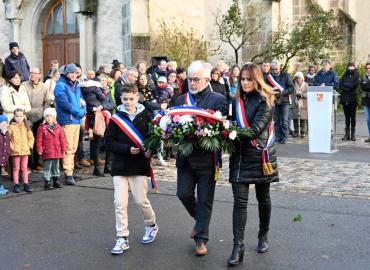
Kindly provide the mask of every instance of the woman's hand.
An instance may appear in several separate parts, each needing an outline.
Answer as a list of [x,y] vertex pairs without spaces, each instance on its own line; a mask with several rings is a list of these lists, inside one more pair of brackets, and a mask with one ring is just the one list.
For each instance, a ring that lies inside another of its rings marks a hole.
[[130,149],[130,153],[133,155],[135,155],[139,154],[140,150],[140,148],[131,147]]

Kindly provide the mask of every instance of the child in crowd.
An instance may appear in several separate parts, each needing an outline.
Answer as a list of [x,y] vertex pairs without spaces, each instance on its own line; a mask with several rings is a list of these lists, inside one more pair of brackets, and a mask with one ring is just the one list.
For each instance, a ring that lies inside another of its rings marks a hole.
[[148,244],[154,241],[157,233],[159,229],[156,223],[156,217],[149,200],[147,197],[147,179],[150,175],[150,163],[151,151],[143,151],[142,140],[148,136],[149,126],[151,119],[150,115],[143,105],[138,103],[139,99],[139,95],[137,87],[132,84],[124,84],[121,98],[122,104],[117,107],[117,112],[111,119],[106,132],[106,139],[107,147],[113,152],[111,174],[113,177],[115,214],[116,218],[116,233],[117,237],[115,245],[110,253],[117,255],[122,253],[129,248],[128,235],[129,237],[127,210],[128,205],[129,187],[136,203],[141,209],[144,216],[145,228],[145,233],[141,241],[142,244]]
[[19,173],[21,170],[24,186],[24,192],[31,193],[32,191],[30,187],[28,176],[27,166],[28,162],[28,157],[34,144],[34,137],[31,129],[28,125],[26,119],[25,112],[19,108],[14,111],[14,116],[11,121],[10,126],[8,131],[10,140],[10,155],[12,159],[12,163],[13,189],[13,193],[20,193],[19,178]]
[[44,121],[39,127],[37,132],[36,143],[36,149],[39,155],[42,155],[43,163],[43,169],[44,189],[47,190],[51,189],[50,179],[52,179],[54,188],[62,188],[61,184],[59,183],[60,171],[59,161],[63,158],[67,148],[66,142],[63,130],[56,120],[56,110],[53,108],[47,108],[44,112]]
[[[9,157],[10,151],[10,144],[8,132],[8,125],[9,127],[8,121],[8,117],[5,115],[0,115],[0,168],[2,169],[7,165]],[[8,191],[7,189],[5,189],[3,185],[0,185],[0,196],[5,195],[9,192]]]

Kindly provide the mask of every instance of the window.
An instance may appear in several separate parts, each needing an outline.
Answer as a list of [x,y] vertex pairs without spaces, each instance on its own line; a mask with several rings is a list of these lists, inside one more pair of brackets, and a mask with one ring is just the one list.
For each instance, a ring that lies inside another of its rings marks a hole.
[[48,14],[44,31],[47,35],[70,34],[77,34],[79,31],[77,21],[77,17],[73,9],[72,0],[60,0],[62,1],[57,1],[51,9]]

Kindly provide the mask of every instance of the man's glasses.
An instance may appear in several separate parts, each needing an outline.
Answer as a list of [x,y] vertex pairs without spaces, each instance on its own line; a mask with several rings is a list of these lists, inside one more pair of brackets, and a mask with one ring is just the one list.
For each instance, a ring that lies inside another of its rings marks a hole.
[[198,82],[203,79],[206,79],[202,77],[197,77],[191,78],[189,77],[187,78],[189,82],[193,82],[191,81],[196,82]]

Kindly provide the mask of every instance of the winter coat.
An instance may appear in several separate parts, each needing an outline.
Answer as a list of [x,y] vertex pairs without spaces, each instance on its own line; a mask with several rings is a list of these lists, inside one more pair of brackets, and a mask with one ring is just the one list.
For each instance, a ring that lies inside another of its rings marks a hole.
[[112,97],[112,94],[110,89],[108,87],[105,91],[102,87],[102,92],[105,97],[104,101],[102,103],[103,109],[108,111],[112,113],[116,106]]
[[56,124],[53,130],[47,127],[48,126],[44,123],[39,126],[37,131],[36,142],[36,149],[37,153],[41,153],[43,160],[55,159],[59,159],[63,158],[67,150],[67,146],[65,137],[64,132],[62,128],[59,124]]
[[173,94],[173,89],[171,88],[166,84],[164,84],[163,87],[157,87],[153,92],[153,96],[157,103],[169,103]]
[[27,118],[33,123],[34,123],[43,119],[43,111],[47,108],[51,107],[52,101],[53,103],[50,93],[44,83],[40,81],[38,84],[34,84],[30,81],[26,82],[22,84],[26,87],[27,92],[30,102],[31,107],[31,111],[27,114]]
[[359,73],[357,69],[351,71],[347,69],[343,76],[342,77],[339,84],[340,98],[340,103],[344,105],[352,104],[356,104],[357,106],[357,87],[359,86],[360,82],[360,77]]
[[23,109],[27,114],[31,111],[31,107],[27,91],[24,85],[20,85],[18,91],[14,89],[11,85],[7,86],[4,86],[1,92],[0,100],[3,110],[4,114],[6,114],[10,120],[11,119],[13,118],[13,114],[16,109],[19,108]]
[[139,99],[139,103],[143,104],[144,106],[149,112],[152,115],[154,111],[162,109],[160,108],[160,104],[155,100],[154,95],[154,88],[150,88],[152,87],[148,84],[144,86],[139,85],[139,94],[140,98]]
[[[287,72],[281,71],[278,75],[274,75],[272,72],[271,74],[276,81],[285,89],[281,92],[278,90],[275,91],[277,92],[276,99],[276,105],[288,105],[291,103],[291,99],[290,95],[293,93],[294,89],[293,83],[291,77]],[[267,84],[272,85],[267,79],[266,75]]]
[[10,155],[10,140],[9,136],[8,131],[4,133],[1,130],[0,133],[0,167],[4,167],[8,164],[8,160]]
[[156,83],[158,78],[161,77],[162,77],[162,76],[167,78],[167,70],[163,71],[162,69],[161,71],[157,65],[154,69],[154,71],[153,78],[152,78],[155,83]]
[[315,78],[316,78],[316,74],[310,75],[311,74],[306,74],[305,78],[305,82],[309,85],[307,86],[314,86]]
[[326,72],[323,70],[322,70],[316,75],[314,83],[314,86],[321,86],[324,82],[325,86],[333,86],[334,91],[338,86],[338,77],[336,73],[333,69],[331,69],[327,72]]
[[10,144],[10,148],[11,150],[10,155],[13,156],[25,156],[30,155],[30,149],[32,149],[34,144],[34,137],[31,129],[26,127],[24,123],[19,124],[15,122],[12,122],[9,127],[8,134],[9,132]]
[[369,75],[365,75],[362,79],[360,85],[363,93],[362,94],[362,99],[361,101],[362,105],[366,106],[370,106],[370,73]]
[[74,84],[66,77],[63,74],[58,81],[55,88],[54,92],[55,96],[55,101],[57,113],[57,121],[60,125],[81,124],[82,119],[85,115],[86,111],[86,106],[81,106],[81,99],[83,99],[78,80]]
[[3,71],[3,75],[7,80],[9,76],[11,71],[15,70],[21,73],[21,82],[29,80],[30,72],[30,67],[28,63],[26,58],[23,53],[19,52],[19,54],[18,55],[10,54],[5,60],[4,68]]
[[217,93],[219,93],[226,97],[226,89],[225,85],[221,83],[218,81],[211,80],[210,83],[211,86],[213,91]]
[[298,119],[298,114],[300,111],[300,119],[305,120],[309,119],[308,118],[307,103],[307,94],[308,84],[304,81],[300,87],[297,83],[294,83],[294,91],[292,95],[293,111],[292,118],[294,119]]
[[92,80],[88,80],[90,81],[82,82],[80,84],[81,92],[84,99],[86,103],[86,108],[87,112],[94,112],[93,108],[95,107],[96,108],[103,104],[104,100],[105,100],[105,96],[102,91],[100,82],[99,82]]
[[[193,95],[197,107],[205,109],[210,109],[214,111],[221,111],[222,115],[226,116],[228,112],[228,105],[226,97],[218,93],[211,91],[210,86],[208,86],[198,94]],[[194,149],[192,153],[189,157],[183,157],[177,154],[176,162],[176,166],[179,168],[183,167],[187,161],[191,166],[191,167],[196,169],[205,170],[213,169],[214,165],[213,161],[214,153],[211,151],[205,151],[201,149]],[[184,99],[185,95],[181,95],[177,100],[176,105],[184,105]]]
[[[257,150],[251,143],[251,140],[256,139],[261,147],[265,147],[268,139],[268,127],[272,120],[273,116],[273,108],[267,106],[266,100],[255,91],[247,95],[243,96],[246,118],[254,134],[253,136],[243,137],[238,141],[235,142],[236,150],[230,157],[229,168],[229,180],[233,183],[239,182],[251,184],[258,184],[275,182],[279,181],[277,165],[277,161],[276,150],[274,144],[270,149],[270,161],[275,172],[273,175],[267,176],[263,174],[262,160],[261,151]],[[234,101],[232,119],[236,120],[235,102]]]
[[[136,176],[134,175],[150,176],[150,160],[146,158],[143,151],[136,155],[132,155],[130,151],[131,147],[137,147],[125,133],[120,128],[112,119],[108,126],[105,134],[105,138],[107,149],[112,152],[111,176]],[[128,114],[124,109],[123,105],[119,106],[116,113],[124,117],[134,125],[137,130],[141,133],[144,138],[148,137],[149,124],[151,120],[149,113],[142,104],[137,104],[138,112],[133,120],[131,121]]]

